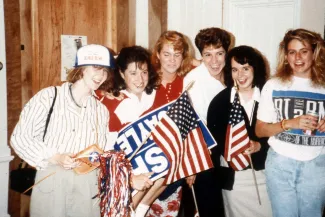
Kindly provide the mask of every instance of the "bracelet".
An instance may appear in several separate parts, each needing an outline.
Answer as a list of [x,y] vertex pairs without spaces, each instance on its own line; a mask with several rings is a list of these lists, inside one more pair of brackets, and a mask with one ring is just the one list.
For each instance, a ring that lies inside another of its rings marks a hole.
[[284,119],[280,122],[281,128],[285,131],[289,131],[290,129],[289,128],[285,128],[285,121],[286,121],[288,120]]

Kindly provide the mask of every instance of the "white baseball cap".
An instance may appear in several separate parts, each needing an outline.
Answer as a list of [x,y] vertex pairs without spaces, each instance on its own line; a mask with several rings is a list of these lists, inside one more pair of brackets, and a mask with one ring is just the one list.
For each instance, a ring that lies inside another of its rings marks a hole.
[[112,68],[115,68],[115,65],[114,58],[109,49],[104,46],[95,44],[89,44],[91,45],[86,45],[78,49],[75,63],[75,67],[86,66],[96,65],[101,66]]

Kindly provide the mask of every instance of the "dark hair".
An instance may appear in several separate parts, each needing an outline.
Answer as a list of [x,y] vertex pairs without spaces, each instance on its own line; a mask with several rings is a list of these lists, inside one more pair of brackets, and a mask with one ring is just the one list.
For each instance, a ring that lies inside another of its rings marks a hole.
[[241,46],[235,47],[229,51],[227,55],[226,60],[224,71],[224,75],[225,83],[227,87],[231,87],[235,84],[232,78],[232,71],[231,60],[233,59],[237,62],[242,65],[246,64],[246,63],[252,67],[253,67],[253,73],[254,77],[253,80],[252,87],[257,87],[261,90],[264,85],[266,82],[269,76],[267,72],[267,69],[265,61],[263,57],[259,51],[249,46],[243,46],[245,45]]
[[204,48],[211,45],[217,48],[222,47],[224,48],[226,52],[227,52],[231,43],[231,38],[230,34],[226,31],[222,29],[213,27],[209,28],[208,28],[200,30],[198,34],[196,35],[195,40],[195,44],[201,54]]
[[148,69],[149,78],[147,86],[145,88],[146,94],[151,94],[153,90],[157,88],[159,83],[159,77],[158,73],[154,70],[150,60],[151,55],[148,50],[140,46],[133,46],[129,47],[122,48],[116,60],[116,67],[114,71],[114,84],[112,89],[107,92],[112,92],[114,96],[118,96],[120,91],[121,90],[126,89],[126,84],[120,73],[124,73],[130,63],[136,63],[137,67],[142,68],[142,65],[145,64],[147,65]]
[[295,39],[301,41],[304,45],[308,44],[311,46],[313,54],[313,63],[311,67],[311,80],[314,85],[319,86],[325,86],[325,43],[320,34],[304,29],[296,29],[294,30],[289,30],[285,35],[279,47],[279,52],[277,70],[275,77],[280,79],[285,82],[290,81],[293,73],[291,68],[287,61],[286,57],[288,50],[288,46],[291,41]]

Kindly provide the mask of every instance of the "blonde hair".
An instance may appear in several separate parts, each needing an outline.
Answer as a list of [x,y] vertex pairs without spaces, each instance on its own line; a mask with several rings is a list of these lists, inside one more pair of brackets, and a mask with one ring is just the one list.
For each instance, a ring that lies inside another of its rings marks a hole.
[[176,31],[166,31],[161,34],[161,35],[155,45],[153,51],[151,59],[153,65],[156,70],[161,74],[160,70],[161,66],[159,58],[157,56],[161,51],[163,47],[164,44],[168,44],[173,46],[174,50],[180,51],[182,54],[183,60],[180,67],[177,71],[177,75],[181,76],[185,76],[192,68],[192,58],[190,54],[190,50],[189,45],[184,35]]
[[316,86],[325,86],[325,48],[324,41],[320,35],[320,34],[304,29],[296,29],[294,30],[289,30],[285,35],[282,41],[279,46],[279,52],[277,70],[275,76],[284,82],[290,82],[293,74],[293,72],[289,64],[288,64],[286,56],[288,52],[288,46],[291,41],[295,39],[301,41],[304,45],[308,44],[311,46],[313,54],[313,62],[311,68],[311,79],[312,83]]

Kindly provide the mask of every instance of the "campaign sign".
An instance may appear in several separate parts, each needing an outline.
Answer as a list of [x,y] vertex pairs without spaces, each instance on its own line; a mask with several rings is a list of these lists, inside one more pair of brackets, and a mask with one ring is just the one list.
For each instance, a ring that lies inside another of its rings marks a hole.
[[[162,117],[167,111],[170,107],[174,101],[173,101],[141,117],[136,121],[126,126],[120,130],[117,140],[114,146],[115,150],[124,150],[126,157],[130,159],[132,156],[131,162],[133,169],[134,174],[137,174],[150,172],[154,172],[150,179],[154,181],[166,175],[170,166],[170,164],[166,156],[161,149],[152,139],[150,136],[150,133],[155,126]],[[202,131],[205,141],[209,148],[215,147],[216,143],[204,123],[200,119],[199,124]],[[141,144],[146,141],[143,145]]]
[[[173,102],[171,102],[141,117],[136,121],[126,126],[120,130],[117,140],[114,146],[115,150],[123,150],[127,158],[132,157],[131,162],[133,169],[133,173],[136,174],[151,172],[153,171],[155,173],[151,176],[151,180],[156,180],[166,175],[170,165],[167,158],[163,152],[155,143],[150,136],[151,131],[168,109]],[[146,139],[146,141],[142,146],[142,144]]]

